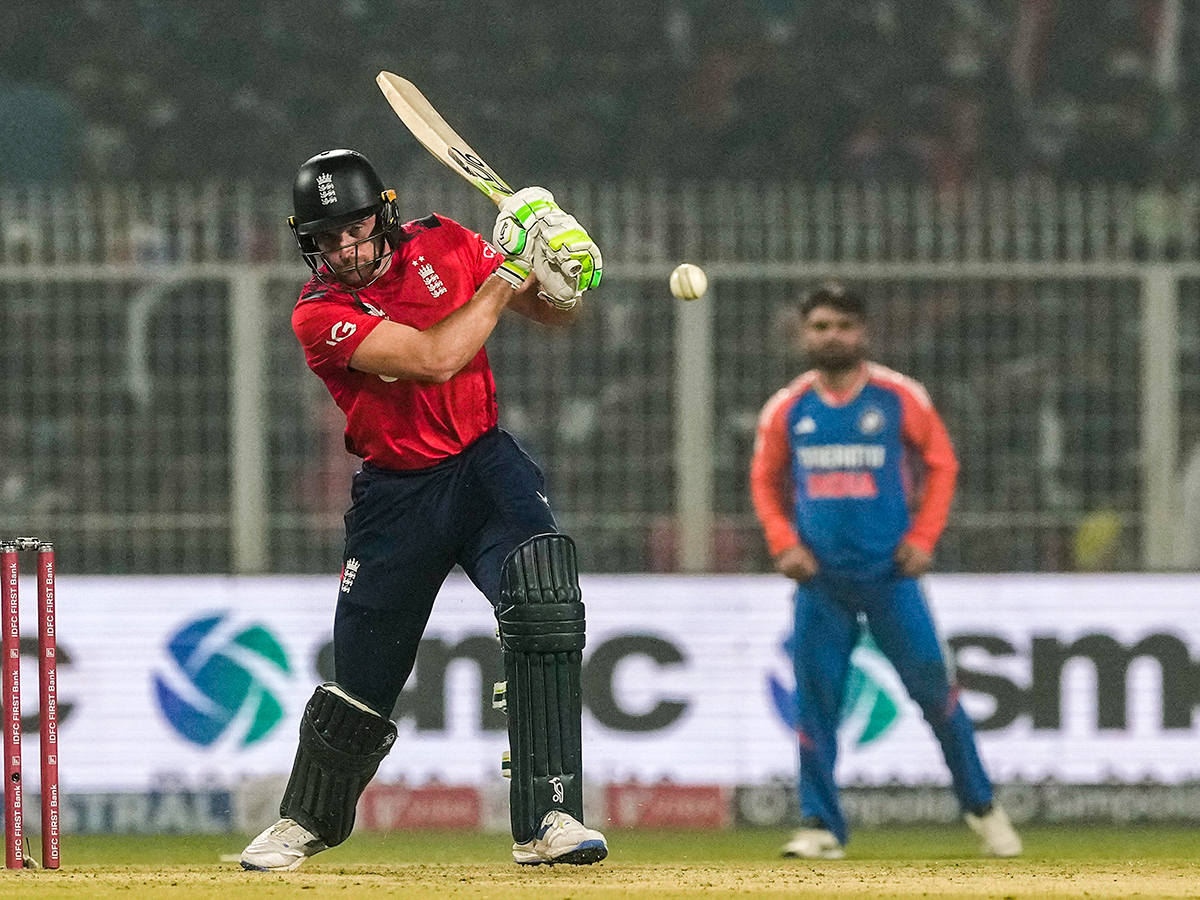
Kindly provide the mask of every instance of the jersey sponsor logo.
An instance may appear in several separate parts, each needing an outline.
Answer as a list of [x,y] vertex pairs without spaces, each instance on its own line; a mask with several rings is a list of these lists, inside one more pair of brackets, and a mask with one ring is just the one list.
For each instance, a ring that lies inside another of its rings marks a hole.
[[808,473],[805,479],[806,495],[812,499],[864,499],[878,497],[878,488],[872,472],[858,471],[828,471]]
[[883,467],[886,459],[886,446],[875,444],[829,444],[800,447],[797,451],[799,461],[805,469],[831,470],[836,469],[878,469]]
[[435,298],[445,294],[447,290],[432,264],[425,262],[425,257],[421,256],[412,262],[413,266],[417,268],[417,272],[429,289],[431,296]]
[[340,592],[346,594],[350,592],[360,566],[360,561],[355,558],[349,558],[344,565],[341,582]]
[[330,335],[330,339],[325,340],[328,345],[333,346],[351,336],[356,332],[356,326],[354,323],[342,321],[337,323],[331,328]]
[[816,421],[810,416],[805,416],[798,420],[793,430],[795,434],[799,435],[810,434],[816,431]]
[[325,173],[321,173],[316,179],[320,203],[323,205],[327,205],[337,202],[337,197],[331,174]]
[[490,243],[481,237],[481,241],[483,244],[483,254],[485,259],[490,259],[495,257],[498,252]]
[[873,408],[868,408],[861,416],[858,423],[858,428],[861,433],[867,436],[871,436],[877,434],[883,429],[885,422],[885,418],[880,410]]

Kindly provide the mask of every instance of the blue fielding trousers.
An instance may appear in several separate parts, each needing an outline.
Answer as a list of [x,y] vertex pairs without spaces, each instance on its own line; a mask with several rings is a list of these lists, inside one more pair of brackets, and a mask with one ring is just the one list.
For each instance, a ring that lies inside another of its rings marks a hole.
[[850,576],[823,572],[796,588],[794,639],[800,757],[798,788],[802,817],[817,817],[844,844],[849,836],[834,777],[837,749],[837,732],[851,653],[860,636],[862,613],[877,646],[892,664],[912,699],[918,704],[939,743],[952,778],[953,789],[964,812],[984,810],[992,800],[992,786],[978,754],[973,723],[959,701],[957,687],[950,683],[945,660],[924,595],[916,579],[900,577],[861,581]]

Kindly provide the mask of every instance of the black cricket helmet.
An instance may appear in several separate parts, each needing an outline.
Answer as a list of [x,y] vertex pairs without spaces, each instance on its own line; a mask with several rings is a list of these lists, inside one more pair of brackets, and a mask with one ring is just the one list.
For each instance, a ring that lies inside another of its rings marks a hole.
[[377,229],[371,236],[371,241],[383,235],[394,249],[397,243],[396,234],[400,224],[395,191],[386,189],[371,162],[359,152],[346,149],[336,149],[317,154],[302,164],[297,173],[293,187],[293,214],[288,221],[306,262],[316,275],[323,280],[321,269],[324,261],[315,239],[318,234],[343,227],[374,214],[378,216]]

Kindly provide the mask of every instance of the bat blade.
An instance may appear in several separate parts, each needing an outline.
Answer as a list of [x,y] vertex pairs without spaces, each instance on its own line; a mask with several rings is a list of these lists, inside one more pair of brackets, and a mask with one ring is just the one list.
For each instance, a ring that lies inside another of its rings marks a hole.
[[506,197],[514,193],[504,180],[454,131],[417,88],[409,81],[388,71],[381,71],[375,81],[396,114],[425,148],[444,164],[453,170],[498,204]]

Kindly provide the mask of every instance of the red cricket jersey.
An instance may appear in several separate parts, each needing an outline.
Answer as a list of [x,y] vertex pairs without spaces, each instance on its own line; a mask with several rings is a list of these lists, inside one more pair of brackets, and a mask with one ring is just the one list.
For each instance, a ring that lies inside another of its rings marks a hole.
[[495,381],[483,347],[467,365],[444,384],[391,379],[350,369],[349,359],[361,342],[385,318],[423,331],[466,303],[505,258],[478,234],[449,219],[432,215],[404,225],[389,270],[369,287],[355,291],[327,284],[314,277],[304,286],[292,316],[293,329],[305,350],[308,365],[322,380],[347,418],[345,438],[348,451],[386,469],[405,470],[426,468],[457,453],[498,423]]

